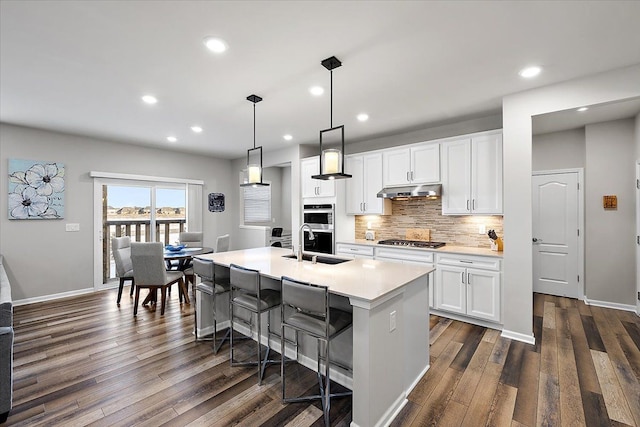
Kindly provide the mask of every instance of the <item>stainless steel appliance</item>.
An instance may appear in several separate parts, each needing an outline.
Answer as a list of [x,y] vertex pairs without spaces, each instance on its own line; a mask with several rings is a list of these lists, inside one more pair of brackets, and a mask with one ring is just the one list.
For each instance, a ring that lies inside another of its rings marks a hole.
[[401,246],[407,247],[428,248],[433,248],[433,249],[445,246],[446,243],[442,242],[422,241],[412,240],[396,239],[380,240],[378,244],[384,245]]
[[335,239],[334,219],[335,215],[335,208],[333,204],[310,204],[303,207],[303,223],[309,224],[315,237],[314,240],[309,240],[309,231],[304,231],[304,251],[308,251],[332,254],[334,253]]

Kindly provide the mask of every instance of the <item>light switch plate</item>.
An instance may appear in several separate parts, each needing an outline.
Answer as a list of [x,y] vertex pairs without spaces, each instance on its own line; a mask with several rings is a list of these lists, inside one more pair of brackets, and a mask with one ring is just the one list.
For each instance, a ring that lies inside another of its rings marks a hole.
[[478,234],[486,234],[486,226],[485,224],[481,224],[480,226],[479,224],[479,229]]
[[396,328],[396,312],[395,310],[390,313],[390,332],[393,332]]
[[66,226],[66,232],[79,232],[80,230],[80,224],[78,223],[67,223]]

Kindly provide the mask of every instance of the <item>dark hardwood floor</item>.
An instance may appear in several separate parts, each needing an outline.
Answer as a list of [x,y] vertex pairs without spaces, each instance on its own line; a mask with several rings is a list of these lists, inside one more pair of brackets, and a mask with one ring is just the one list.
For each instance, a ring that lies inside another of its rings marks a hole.
[[[179,304],[177,292],[172,295],[164,315],[141,306],[136,320],[132,315],[132,303],[125,290],[121,307],[115,306],[116,290],[15,308],[14,401],[7,425],[122,426],[196,425],[217,426],[322,426],[322,413],[318,403],[281,405],[279,367],[268,368],[264,384],[259,388],[254,368],[229,368],[227,345],[214,357],[209,343],[194,343],[192,306]],[[540,426],[640,426],[640,319],[632,313],[588,306],[580,301],[536,294],[534,310],[536,345],[528,345],[500,337],[500,332],[435,316],[431,317],[431,368],[412,393],[393,426]],[[316,392],[314,373],[293,363],[288,370],[288,388],[297,393]],[[348,426],[351,420],[351,398],[332,401],[332,426]],[[248,341],[237,355],[251,356],[254,348]]]

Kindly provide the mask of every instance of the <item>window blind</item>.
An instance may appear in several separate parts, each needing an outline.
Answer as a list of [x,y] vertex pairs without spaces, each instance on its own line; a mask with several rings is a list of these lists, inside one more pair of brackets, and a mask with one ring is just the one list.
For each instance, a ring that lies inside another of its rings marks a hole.
[[271,186],[259,186],[257,187],[243,187],[244,213],[244,224],[250,223],[269,222],[271,221]]

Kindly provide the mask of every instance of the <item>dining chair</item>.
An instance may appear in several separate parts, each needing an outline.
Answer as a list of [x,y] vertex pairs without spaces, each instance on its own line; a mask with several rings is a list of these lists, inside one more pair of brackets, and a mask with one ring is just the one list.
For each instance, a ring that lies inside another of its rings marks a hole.
[[153,295],[157,295],[157,290],[161,289],[161,315],[163,315],[165,310],[167,288],[177,282],[182,294],[187,295],[184,282],[184,275],[182,271],[166,271],[164,263],[164,259],[163,244],[158,242],[151,242],[145,243],[133,242],[131,245],[131,256],[134,274],[135,286],[134,316],[136,316],[138,307],[140,289],[145,288],[149,289],[151,298],[153,301]]
[[215,251],[216,253],[221,252],[225,252],[229,250],[229,245],[230,237],[229,233],[224,235],[218,236],[216,240],[216,246]]
[[123,290],[124,282],[127,280],[131,282],[130,296],[133,296],[135,286],[131,256],[131,239],[128,235],[123,237],[114,237],[111,241],[113,258],[114,258],[116,269],[116,274],[119,279],[119,286],[117,300],[117,305],[120,306],[121,297]]
[[[353,392],[331,393],[330,370],[330,341],[352,326],[352,314],[348,312],[330,306],[328,287],[299,281],[288,277],[281,277],[281,295],[282,299],[281,308],[281,354],[285,355],[285,328],[293,329],[296,333],[303,333],[316,339],[317,349],[317,378],[321,394],[291,398],[286,397],[285,356],[281,357],[281,387],[283,403],[302,402],[319,399],[321,400],[325,426],[329,427],[330,398],[348,396]],[[321,372],[321,359],[325,362],[324,382]],[[324,352],[321,351],[321,343],[324,343]],[[287,306],[294,310],[286,310]]]
[[230,291],[230,280],[229,269],[221,266],[217,266],[210,260],[194,258],[193,263],[193,267],[195,274],[199,276],[201,280],[196,286],[196,292],[194,292],[194,332],[196,341],[204,341],[205,337],[198,337],[197,297],[198,291],[203,295],[209,295],[211,307],[213,330],[211,341],[214,354],[217,354],[220,348],[229,337],[231,329],[229,328],[222,338],[218,342],[217,337],[217,323],[218,319],[217,306],[217,300],[218,296]]
[[[181,245],[185,245],[185,247],[203,247],[203,232],[179,232],[179,241]],[[191,282],[195,289],[195,275],[193,269],[191,265],[192,263],[190,259],[184,262],[186,263],[182,267],[185,277],[187,290]]]

